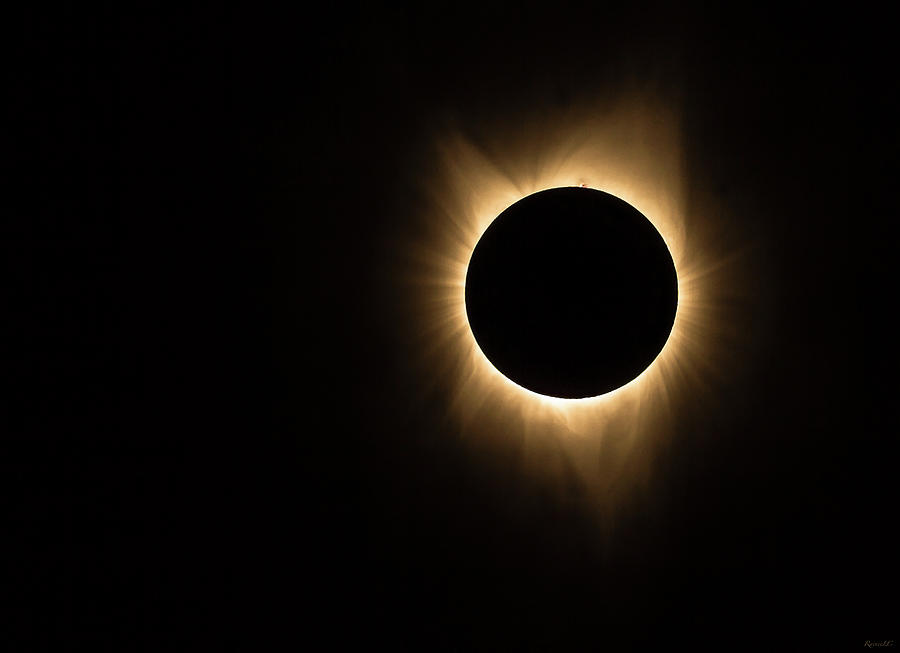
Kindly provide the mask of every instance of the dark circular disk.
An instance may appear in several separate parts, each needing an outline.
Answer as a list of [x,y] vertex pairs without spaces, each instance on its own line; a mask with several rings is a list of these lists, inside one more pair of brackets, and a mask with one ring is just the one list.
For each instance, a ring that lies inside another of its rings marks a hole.
[[468,321],[479,347],[492,364],[510,380],[538,394],[561,398],[585,398],[605,394],[633,380],[654,361],[668,338],[674,322],[678,298],[677,277],[673,259],[659,232],[637,209],[621,199],[601,191],[580,187],[565,187],[542,191],[523,198],[502,212],[485,231],[473,251],[466,275],[465,300]]

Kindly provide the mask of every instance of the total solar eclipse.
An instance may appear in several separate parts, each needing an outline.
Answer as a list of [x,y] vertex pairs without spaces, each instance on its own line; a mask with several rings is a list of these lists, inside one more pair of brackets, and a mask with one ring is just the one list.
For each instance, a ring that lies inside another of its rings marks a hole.
[[672,330],[678,302],[677,273],[668,247],[652,223],[633,206],[610,194],[590,188],[564,187],[533,193],[507,208],[490,224],[473,250],[465,280],[465,305],[469,326],[483,354],[507,378],[530,391],[551,397],[573,399],[595,397],[619,388],[639,376],[661,352]]

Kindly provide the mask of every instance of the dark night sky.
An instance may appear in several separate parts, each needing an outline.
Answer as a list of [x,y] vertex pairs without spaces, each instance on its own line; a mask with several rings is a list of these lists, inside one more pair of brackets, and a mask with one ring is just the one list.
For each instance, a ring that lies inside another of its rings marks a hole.
[[[4,213],[7,391],[2,416],[7,591],[10,650],[68,650],[86,639],[120,650],[272,650],[275,644],[303,647],[324,634],[333,646],[427,650],[616,650],[682,644],[695,648],[851,648],[898,637],[896,507],[894,180],[895,147],[894,48],[885,15],[736,7],[475,4],[426,3],[414,8],[374,9],[344,3],[320,13],[196,6],[173,13],[150,7],[85,15],[78,8],[17,16],[10,98],[13,115],[8,183],[24,198]],[[452,123],[475,138],[500,118],[610,98],[629,85],[652,88],[683,106],[683,162],[693,192],[710,196],[757,241],[768,336],[752,371],[720,384],[718,397],[673,426],[674,443],[621,514],[611,544],[597,548],[583,504],[562,501],[500,466],[473,459],[459,443],[439,396],[417,400],[392,289],[380,266],[435,126]]]

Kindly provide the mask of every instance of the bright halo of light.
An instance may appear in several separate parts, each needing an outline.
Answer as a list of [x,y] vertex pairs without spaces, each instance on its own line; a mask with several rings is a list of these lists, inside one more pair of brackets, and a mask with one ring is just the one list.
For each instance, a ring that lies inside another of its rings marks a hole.
[[[450,129],[436,135],[429,166],[417,173],[422,191],[412,224],[396,250],[404,254],[400,278],[409,302],[403,322],[416,371],[416,389],[439,397],[462,438],[547,472],[578,471],[583,481],[599,490],[608,489],[632,466],[629,477],[640,477],[635,460],[647,461],[649,456],[628,456],[628,451],[645,451],[668,432],[674,415],[690,403],[696,404],[714,387],[719,374],[734,363],[742,331],[727,314],[740,287],[742,256],[722,234],[728,220],[694,190],[691,195],[692,212],[687,212],[689,180],[683,168],[679,111],[650,99],[634,95],[613,106],[528,117],[499,124],[477,136]],[[545,397],[516,384],[496,369],[480,350],[467,321],[464,290],[468,264],[475,246],[489,224],[509,206],[534,192],[565,186],[585,186],[615,195],[639,210],[661,234],[672,256],[678,279],[678,308],[669,338],[653,363],[631,382],[604,395],[583,399]]]

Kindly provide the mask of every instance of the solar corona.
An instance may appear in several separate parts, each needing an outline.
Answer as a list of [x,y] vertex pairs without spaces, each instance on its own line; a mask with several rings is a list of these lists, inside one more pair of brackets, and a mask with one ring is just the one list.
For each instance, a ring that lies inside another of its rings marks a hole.
[[397,307],[397,343],[409,360],[409,401],[439,413],[455,439],[469,451],[555,486],[574,476],[588,494],[604,504],[650,473],[655,455],[664,449],[684,416],[700,406],[726,370],[744,365],[749,333],[741,328],[746,295],[756,282],[738,230],[685,167],[678,108],[638,94],[601,108],[587,106],[562,113],[522,113],[472,135],[451,125],[431,132],[419,163],[409,171],[410,190],[402,207],[395,239],[385,249],[384,268],[391,274],[392,300]]

